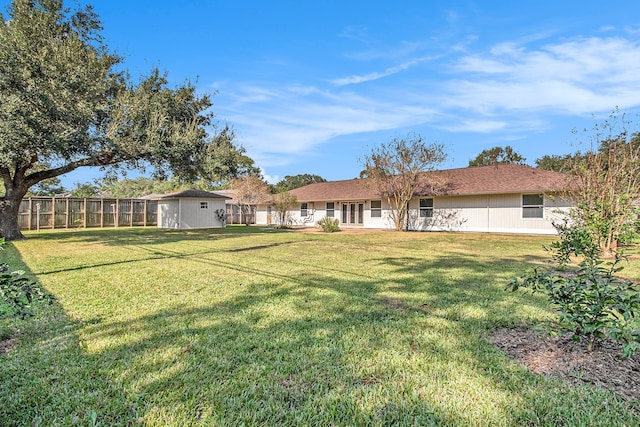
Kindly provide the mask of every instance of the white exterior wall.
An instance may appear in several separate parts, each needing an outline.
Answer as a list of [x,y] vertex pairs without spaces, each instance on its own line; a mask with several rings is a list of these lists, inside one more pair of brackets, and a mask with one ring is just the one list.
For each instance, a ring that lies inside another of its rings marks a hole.
[[[409,229],[421,231],[456,231],[536,234],[557,234],[552,222],[561,219],[564,213],[571,207],[565,202],[545,196],[543,218],[523,218],[522,194],[500,194],[495,195],[453,196],[434,197],[434,216],[430,218],[419,218],[419,198],[412,199],[409,205]],[[381,217],[371,217],[371,200],[343,201],[334,201],[334,218],[338,219],[342,228],[394,229],[394,225],[390,214],[390,207],[386,200],[381,200]],[[303,218],[300,213],[300,202],[290,212],[293,225],[304,226],[315,226],[317,222],[326,216],[326,202],[309,202],[307,216]],[[363,203],[363,213],[362,224],[343,224],[342,205],[347,203],[349,210],[352,204],[356,205]],[[256,213],[256,224],[267,225],[268,209],[266,205],[260,205]],[[275,215],[270,223],[275,223]]]
[[568,204],[559,200],[553,200],[545,195],[544,200],[543,218],[523,218],[522,199],[522,194],[506,194],[502,195],[434,197],[434,213],[432,218],[419,218],[419,198],[413,199],[410,204],[410,216],[412,220],[412,229],[425,231],[434,230],[485,232],[536,234],[556,234],[556,230],[553,226],[553,221],[560,219],[569,208]]
[[[185,229],[214,228],[224,227],[224,225],[218,218],[216,211],[220,209],[226,212],[224,200],[214,199],[203,199],[182,198],[178,199],[164,200],[159,200],[158,205],[158,228]],[[207,202],[207,209],[201,208],[201,202]]]
[[[381,217],[371,217],[371,200],[354,200],[352,201],[335,201],[333,218],[338,220],[342,228],[377,228],[382,229],[389,228],[393,228],[392,223],[388,216],[388,205],[382,200],[382,206]],[[296,209],[292,211],[292,217],[295,225],[313,226],[320,220],[327,216],[327,202],[318,202],[308,203],[308,214],[306,218],[302,218],[300,214],[300,205],[297,205]],[[343,205],[347,204],[347,222],[343,222]],[[362,212],[362,220],[360,224],[357,215],[360,213],[357,207],[361,204],[363,205]],[[355,217],[352,217],[350,210],[353,204],[357,213]],[[350,222],[355,218],[355,223]]]
[[[374,229],[383,229],[394,228],[393,223],[389,215],[389,205],[385,200],[381,200],[381,215],[377,217],[372,216],[371,200],[352,200],[348,201],[338,201],[334,202],[334,218],[338,220],[342,228],[356,228],[360,227]],[[316,210],[316,218],[321,219],[326,216],[326,202],[316,203],[320,208]],[[359,213],[358,205],[363,204],[362,215],[362,220],[360,224],[357,216]],[[344,221],[343,210],[343,205],[347,205],[347,222]],[[354,218],[351,214],[351,208],[354,206],[357,213]],[[355,218],[355,223],[351,221]]]
[[158,219],[157,223],[159,228],[178,229],[180,220],[179,215],[179,200],[159,200],[157,210]]
[[267,225],[271,223],[273,223],[273,216],[272,214],[271,222],[268,221],[268,215],[270,211],[269,207],[266,205],[258,205],[256,206],[255,217],[255,224],[258,225]]
[[390,205],[386,200],[382,199],[381,202],[381,213],[380,217],[371,217],[371,201],[367,201],[365,204],[364,227],[366,228],[383,229],[395,229],[393,221],[390,215]]
[[[290,218],[292,222],[292,225],[305,226],[315,226],[318,220],[324,216],[324,210],[325,202],[307,202],[307,215],[302,217],[301,212],[301,203],[297,203],[289,212]],[[321,210],[316,209],[316,206],[319,206],[323,209]]]

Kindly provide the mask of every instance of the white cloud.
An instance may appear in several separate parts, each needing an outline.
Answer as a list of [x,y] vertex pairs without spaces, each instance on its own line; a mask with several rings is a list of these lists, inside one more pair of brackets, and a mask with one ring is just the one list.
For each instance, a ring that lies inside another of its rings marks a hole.
[[281,179],[278,175],[274,175],[272,176],[267,174],[265,170],[266,169],[260,168],[260,172],[266,182],[270,184],[274,184],[278,183]]
[[503,121],[481,120],[461,120],[460,122],[456,122],[450,125],[443,126],[440,128],[453,132],[466,132],[489,133],[504,129],[508,124]]
[[255,161],[263,167],[280,166],[292,161],[297,157],[309,155],[317,150],[319,146],[336,137],[347,135],[393,129],[410,125],[420,116],[422,121],[435,113],[431,109],[413,105],[404,105],[400,102],[390,103],[386,100],[361,95],[352,91],[341,91],[337,92],[308,87],[303,89],[284,88],[279,90],[273,88],[258,92],[254,87],[237,89],[239,93],[265,92],[270,94],[268,101],[259,97],[239,96],[230,93],[224,94],[235,101],[232,106],[217,112],[234,124],[239,143],[243,145]]
[[330,82],[338,86],[342,86],[367,82],[376,80],[393,75],[408,69],[413,66],[420,63],[436,59],[436,56],[425,56],[410,60],[395,66],[388,68],[381,72],[373,72],[362,75],[355,75],[331,80]]
[[375,49],[371,49],[355,52],[347,53],[342,56],[348,59],[360,61],[368,61],[384,59],[398,60],[400,58],[405,58],[413,55],[418,51],[425,48],[425,43],[420,41],[403,41],[393,46],[383,46]]
[[[538,42],[517,41],[495,44],[481,53],[469,54],[465,51],[450,51],[448,57],[422,56],[381,71],[335,79],[314,85],[305,83],[227,84],[221,94],[228,102],[217,99],[217,112],[235,125],[239,142],[247,148],[249,154],[260,166],[270,168],[288,165],[303,157],[316,156],[323,145],[335,138],[365,133],[416,128],[427,123],[433,128],[452,132],[495,133],[498,140],[516,139],[547,129],[549,121],[559,116],[583,116],[610,110],[615,106],[631,108],[640,104],[640,42],[622,38],[578,38],[539,45],[540,34],[529,38]],[[382,79],[399,72],[406,72],[403,79]],[[433,66],[421,68],[412,66],[424,61],[433,61]],[[365,86],[356,83],[371,82]]]
[[344,38],[356,40],[360,41],[365,40],[368,34],[368,28],[364,26],[351,26],[344,29],[338,36]]
[[603,25],[605,26],[601,26],[598,30],[601,32],[609,32],[614,31],[617,29],[613,26],[609,25]]
[[591,113],[623,104],[628,106],[640,104],[640,43],[620,38],[583,38],[556,44],[549,44],[536,50],[527,49],[517,44],[506,43],[494,46],[486,55],[471,55],[460,58],[453,70],[459,77],[448,81],[445,86],[448,95],[447,106],[463,108],[485,114],[492,112],[510,110],[548,110],[573,114]]
[[629,26],[625,27],[625,31],[630,34],[633,35],[635,35],[640,34],[640,25],[635,25],[637,26]]

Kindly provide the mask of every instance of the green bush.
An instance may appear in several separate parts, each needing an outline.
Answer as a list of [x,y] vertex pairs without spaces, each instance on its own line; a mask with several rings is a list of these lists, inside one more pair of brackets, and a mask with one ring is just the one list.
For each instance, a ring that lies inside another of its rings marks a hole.
[[[560,240],[546,249],[553,252],[553,259],[558,266],[547,269],[535,269],[526,273],[521,279],[513,279],[508,286],[513,292],[521,287],[531,289],[532,293],[541,292],[545,293],[549,301],[559,312],[561,329],[573,332],[575,340],[580,341],[583,337],[587,340],[588,350],[592,351],[596,339],[608,336],[623,343],[623,355],[630,356],[640,350],[640,332],[632,328],[638,324],[634,321],[640,313],[640,289],[633,283],[615,276],[623,268],[619,266],[623,256],[618,252],[613,261],[605,262],[600,259],[599,251],[582,230],[565,225],[558,226]],[[572,270],[567,268],[571,256],[580,256],[582,259],[577,269]]]
[[0,324],[0,342],[6,340],[10,339],[13,335],[13,330],[9,325],[4,323],[5,321],[0,321],[0,322],[4,322]]
[[332,232],[336,232],[340,230],[339,223],[338,219],[331,218],[327,217],[323,218],[317,222],[317,225],[325,232],[331,233]]
[[[47,293],[38,285],[33,281],[25,277],[23,271],[10,271],[9,266],[5,263],[0,263],[0,318],[9,317],[18,317],[23,319],[32,316],[31,305],[34,300],[40,300],[53,302],[53,296]],[[2,250],[1,244],[4,244],[4,239],[0,239],[0,250]]]

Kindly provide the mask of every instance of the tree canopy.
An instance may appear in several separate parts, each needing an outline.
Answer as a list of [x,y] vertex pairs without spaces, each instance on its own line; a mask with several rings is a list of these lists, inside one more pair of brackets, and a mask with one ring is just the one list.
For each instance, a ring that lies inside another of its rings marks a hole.
[[102,194],[100,187],[97,185],[89,183],[75,183],[75,188],[71,190],[70,194],[72,197],[87,198],[96,197],[100,197]]
[[484,150],[474,159],[469,161],[469,167],[484,166],[488,166],[498,164],[505,164],[509,163],[520,164],[525,164],[526,159],[513,149],[510,145],[503,147],[498,146]]
[[326,182],[326,180],[320,176],[311,174],[300,174],[292,176],[287,175],[280,181],[273,186],[273,193],[280,193],[302,187],[310,184],[322,182]]
[[556,155],[545,155],[535,160],[536,167],[540,169],[558,172],[566,173],[570,171],[574,163],[579,159],[579,155],[577,152],[576,154]]
[[155,69],[135,83],[123,69],[123,59],[110,51],[101,34],[101,23],[90,5],[73,11],[64,7],[62,0],[13,0],[5,15],[0,15],[0,174],[6,192],[0,199],[0,233],[9,240],[22,237],[17,222],[19,203],[30,188],[44,180],[54,178],[81,167],[96,166],[115,171],[119,168],[151,168],[156,175],[172,174],[184,180],[203,179],[217,181],[245,173],[254,164],[233,142],[234,132],[227,126],[218,126],[214,121],[209,95],[198,95],[194,86],[188,82],[170,88],[167,75]]
[[137,198],[153,194],[161,194],[168,193],[182,189],[177,181],[170,179],[157,179],[146,177],[140,177],[136,178],[128,178],[116,180],[110,179],[105,179],[100,182],[100,188],[103,194],[117,198]]

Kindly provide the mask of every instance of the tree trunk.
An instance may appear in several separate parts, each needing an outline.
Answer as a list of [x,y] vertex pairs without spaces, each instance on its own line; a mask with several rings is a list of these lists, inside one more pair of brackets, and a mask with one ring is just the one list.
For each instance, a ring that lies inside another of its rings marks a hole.
[[4,197],[0,199],[0,235],[8,241],[15,240],[24,239],[24,237],[20,230],[18,220],[19,208],[24,195],[13,192],[8,192],[14,194],[8,194]]

